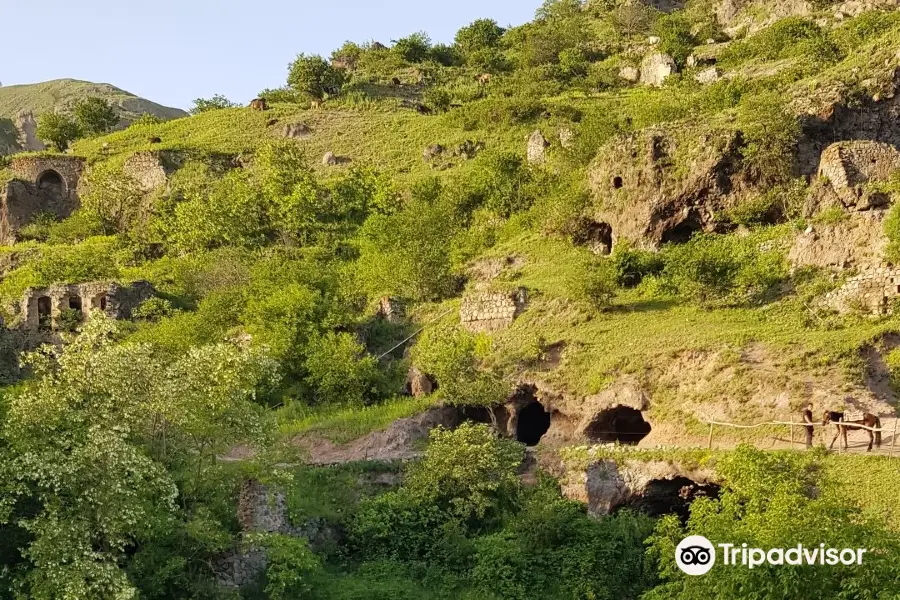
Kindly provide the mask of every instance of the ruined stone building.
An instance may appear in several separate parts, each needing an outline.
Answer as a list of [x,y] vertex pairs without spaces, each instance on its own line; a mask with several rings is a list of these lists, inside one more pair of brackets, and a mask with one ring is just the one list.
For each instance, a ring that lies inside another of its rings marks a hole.
[[0,243],[9,244],[14,242],[16,232],[29,223],[39,214],[48,213],[62,219],[68,217],[79,205],[78,188],[85,165],[84,159],[72,156],[50,155],[15,157],[11,159],[10,166],[14,179],[0,186]]
[[20,306],[20,327],[27,331],[58,331],[62,323],[61,316],[67,311],[76,311],[83,318],[90,318],[93,311],[100,311],[115,319],[127,319],[132,317],[133,310],[155,293],[151,283],[144,281],[138,281],[127,285],[123,285],[115,282],[93,282],[77,284],[60,284],[44,288],[31,288],[26,291]]

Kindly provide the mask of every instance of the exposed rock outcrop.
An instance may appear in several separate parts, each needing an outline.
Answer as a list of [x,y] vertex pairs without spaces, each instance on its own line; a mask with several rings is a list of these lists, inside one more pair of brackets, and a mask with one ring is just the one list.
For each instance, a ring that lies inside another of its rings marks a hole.
[[23,111],[16,116],[15,125],[19,132],[18,143],[22,150],[27,152],[36,151],[42,151],[46,149],[46,145],[37,137],[37,123],[32,111]]
[[530,164],[539,165],[544,163],[546,159],[546,151],[550,144],[538,129],[529,136],[527,146],[527,159]]
[[886,143],[859,140],[834,143],[824,150],[821,156],[818,171],[818,175],[826,180],[838,197],[845,208],[860,210],[885,206],[890,202],[889,196],[868,189],[867,184],[885,180],[900,168],[900,151]]
[[666,79],[673,74],[677,72],[677,66],[673,58],[667,54],[660,52],[654,52],[646,56],[641,63],[640,72],[640,82],[645,85],[656,86],[662,86]]

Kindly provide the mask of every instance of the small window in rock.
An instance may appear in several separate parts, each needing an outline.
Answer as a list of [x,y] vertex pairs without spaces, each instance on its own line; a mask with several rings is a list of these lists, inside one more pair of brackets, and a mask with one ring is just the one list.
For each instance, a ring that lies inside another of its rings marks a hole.
[[73,296],[69,298],[68,303],[70,310],[82,311],[82,299],[78,296]]
[[105,295],[101,295],[98,299],[98,305],[100,309],[101,310],[106,310],[107,306],[107,296]]
[[613,185],[614,189],[619,189],[623,187],[623,180],[621,176],[617,176],[613,178]]

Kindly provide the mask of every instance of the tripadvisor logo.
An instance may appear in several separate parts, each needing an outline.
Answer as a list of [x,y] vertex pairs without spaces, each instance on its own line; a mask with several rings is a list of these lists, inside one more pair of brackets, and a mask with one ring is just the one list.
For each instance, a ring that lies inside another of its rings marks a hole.
[[767,551],[759,548],[751,548],[746,544],[737,545],[724,542],[715,546],[704,536],[695,535],[683,539],[676,548],[676,564],[687,575],[703,575],[710,571],[716,562],[716,548],[720,549],[722,564],[728,566],[742,566],[751,569],[764,565],[826,565],[830,566],[845,565],[861,565],[866,549],[846,549],[826,548],[823,543],[816,547],[806,547],[801,544],[788,549],[774,548]]

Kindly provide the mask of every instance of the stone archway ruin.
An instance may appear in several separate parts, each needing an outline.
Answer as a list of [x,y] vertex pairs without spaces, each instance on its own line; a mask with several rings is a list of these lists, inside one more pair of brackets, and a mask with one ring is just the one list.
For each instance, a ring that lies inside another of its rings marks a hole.
[[636,445],[648,435],[652,429],[650,424],[644,419],[641,411],[631,407],[619,405],[599,412],[584,429],[584,435],[589,441],[601,443],[618,443],[628,445]]
[[50,193],[61,198],[66,196],[66,184],[64,179],[60,173],[53,169],[47,169],[40,174],[36,180],[36,184],[40,190]]

